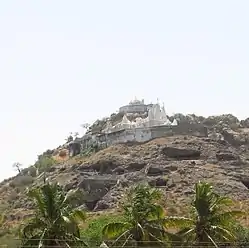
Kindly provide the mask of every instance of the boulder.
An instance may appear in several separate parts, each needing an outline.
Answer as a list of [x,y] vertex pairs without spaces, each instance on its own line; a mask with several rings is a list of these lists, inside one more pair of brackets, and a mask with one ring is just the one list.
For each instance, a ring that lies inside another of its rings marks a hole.
[[248,144],[248,135],[246,135],[242,133],[236,132],[229,128],[224,128],[221,132],[221,133],[226,141],[231,145],[235,147],[237,147],[243,145]]
[[129,163],[126,168],[128,171],[139,171],[145,167],[146,165],[146,163],[142,162],[131,162],[133,163]]
[[165,187],[167,184],[168,180],[167,178],[159,177],[158,178],[152,179],[148,182],[149,185],[153,187]]
[[107,177],[95,176],[97,177],[84,179],[78,184],[78,188],[83,189],[85,193],[84,196],[86,204],[86,206],[90,209],[88,210],[93,210],[98,201],[105,195],[108,193],[111,188],[117,184],[117,179],[109,178],[111,177]]
[[185,148],[167,147],[165,147],[162,149],[162,153],[166,156],[170,158],[172,158],[180,160],[192,160],[199,159],[201,154],[202,153],[198,150]]
[[110,206],[105,200],[101,200],[97,202],[95,208],[94,206],[94,211],[98,211],[108,209],[110,208]]
[[81,144],[79,142],[73,141],[71,142],[70,142],[68,146],[69,148],[69,153],[70,157],[76,156],[76,155],[80,154],[81,148]]
[[93,170],[98,172],[102,174],[107,173],[112,173],[110,172],[121,164],[118,163],[114,160],[103,160],[101,159],[97,161],[96,162],[91,164],[89,167]]
[[118,180],[110,177],[100,176],[95,176],[97,177],[84,179],[78,184],[78,188],[81,188],[85,190],[86,191],[92,191],[100,189],[106,188],[110,189],[112,186],[116,185],[117,181]]
[[248,189],[249,189],[249,178],[243,178],[245,179],[241,179],[241,183]]
[[156,176],[163,175],[165,171],[163,168],[156,166],[150,166],[147,170],[147,176]]
[[125,172],[125,168],[124,170],[123,166],[119,166],[115,168],[111,171],[114,173],[120,175],[120,174],[124,174]]
[[232,153],[228,152],[218,152],[217,154],[216,152],[216,157],[218,161],[225,161],[238,160],[239,158],[238,156]]

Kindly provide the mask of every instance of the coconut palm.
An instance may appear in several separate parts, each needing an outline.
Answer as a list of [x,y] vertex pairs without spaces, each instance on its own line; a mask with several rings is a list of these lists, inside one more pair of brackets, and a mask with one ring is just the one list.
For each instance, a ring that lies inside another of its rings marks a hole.
[[160,191],[145,185],[138,185],[129,192],[125,204],[123,205],[124,215],[124,222],[115,222],[107,224],[103,229],[103,234],[105,238],[110,239],[115,239],[113,243],[124,246],[133,242],[138,246],[149,245],[149,242],[151,242],[159,244],[163,244],[163,235],[164,237],[163,227],[158,224],[158,220],[162,218],[164,214],[163,207],[155,202],[161,197]]
[[51,184],[47,183],[41,187],[30,190],[27,194],[34,200],[35,208],[34,217],[25,225],[21,231],[22,247],[27,247],[29,246],[43,248],[56,246],[57,247],[65,247],[69,248],[75,245],[80,245],[84,243],[80,239],[80,231],[78,225],[78,220],[85,220],[85,213],[81,211],[73,209],[69,202],[69,199],[72,192],[67,193],[63,192],[62,187],[57,184]]
[[198,245],[211,245],[217,247],[219,242],[229,242],[235,240],[235,235],[233,225],[235,218],[243,215],[244,213],[240,211],[228,210],[228,207],[231,206],[232,202],[229,198],[220,195],[214,192],[213,187],[208,183],[203,182],[199,182],[195,184],[195,197],[192,203],[193,211],[193,218],[175,217],[169,217],[165,218],[164,223],[166,227],[172,226],[179,227],[184,227],[177,234],[186,242],[194,242]]

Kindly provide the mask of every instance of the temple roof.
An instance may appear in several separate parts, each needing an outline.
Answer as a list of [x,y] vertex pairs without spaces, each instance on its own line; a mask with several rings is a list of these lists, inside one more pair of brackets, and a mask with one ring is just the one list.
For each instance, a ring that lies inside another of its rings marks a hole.
[[144,104],[144,100],[142,99],[143,100],[138,100],[136,97],[128,103],[131,105],[136,104]]

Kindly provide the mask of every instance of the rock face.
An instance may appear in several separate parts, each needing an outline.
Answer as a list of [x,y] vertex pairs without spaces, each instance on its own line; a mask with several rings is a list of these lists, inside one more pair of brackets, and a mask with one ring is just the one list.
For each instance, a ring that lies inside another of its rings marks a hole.
[[76,142],[70,142],[69,145],[69,153],[71,157],[72,157],[79,154],[80,153],[81,147],[80,143]]
[[[186,136],[175,136],[151,141],[145,144],[132,146],[122,145],[117,146],[113,151],[111,147],[96,154],[97,160],[94,158],[86,164],[82,163],[74,168],[74,173],[80,173],[85,178],[77,185],[88,192],[87,195],[88,204],[92,205],[87,207],[96,211],[115,207],[127,188],[139,182],[147,182],[151,185],[157,187],[161,187],[165,194],[170,194],[176,199],[183,202],[191,195],[193,184],[201,179],[212,183],[217,187],[217,191],[225,193],[238,200],[243,200],[248,198],[248,194],[245,182],[241,180],[241,177],[249,176],[249,164],[247,161],[247,156],[249,159],[249,146],[243,146],[238,148],[225,141],[221,142],[206,138]],[[91,175],[96,172],[95,176]]]
[[98,201],[102,199],[102,197],[106,195],[111,188],[117,184],[117,179],[113,178],[114,177],[100,176],[95,176],[97,177],[81,179],[83,180],[78,184],[78,188],[83,189],[85,193],[84,195],[85,199],[85,203],[89,210],[93,210]]
[[183,148],[167,147],[164,147],[162,150],[163,154],[170,158],[185,160],[194,159],[199,159],[201,154],[202,153],[198,150],[189,149]]
[[228,152],[218,152],[216,155],[217,160],[220,161],[225,161],[238,160],[239,158],[239,157],[232,153]]

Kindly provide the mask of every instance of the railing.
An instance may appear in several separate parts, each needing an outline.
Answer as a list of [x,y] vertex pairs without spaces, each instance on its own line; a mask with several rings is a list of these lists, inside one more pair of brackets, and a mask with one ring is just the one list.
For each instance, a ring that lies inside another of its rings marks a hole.
[[[41,246],[40,248],[81,248],[85,247],[94,248],[136,248],[140,247],[147,248],[160,248],[158,247],[165,248],[190,248],[194,247],[195,248],[214,248],[215,246],[210,243],[192,243],[184,244],[180,242],[169,242],[164,244],[160,244],[157,242],[148,242],[142,241],[144,242],[140,245],[134,242],[127,243],[124,247],[123,244],[118,245],[114,245],[112,241],[106,241],[106,243],[103,242],[103,243],[97,246],[95,245],[90,245],[86,246],[82,244],[83,245],[73,245],[67,246],[65,242],[69,243],[73,241],[67,240],[69,241],[63,240],[46,240],[46,242],[52,241],[55,244],[49,244],[45,246]],[[21,244],[21,240],[16,239],[11,241],[13,241],[13,244],[7,245],[9,244],[0,244],[0,248],[39,248],[38,244],[40,240],[37,240],[37,245],[30,245],[22,246]],[[233,243],[216,243],[216,247],[221,248],[245,248],[249,247],[249,242],[247,243],[243,243],[235,242]]]

